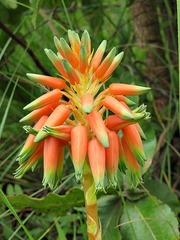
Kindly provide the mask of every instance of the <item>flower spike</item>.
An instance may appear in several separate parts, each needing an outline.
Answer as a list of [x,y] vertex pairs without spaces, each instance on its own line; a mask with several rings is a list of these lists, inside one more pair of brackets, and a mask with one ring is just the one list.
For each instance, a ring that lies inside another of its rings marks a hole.
[[111,83],[107,89],[104,85],[123,58],[124,52],[116,54],[116,48],[114,48],[104,57],[107,41],[103,40],[96,51],[91,46],[91,39],[88,32],[85,30],[80,38],[74,30],[68,30],[69,45],[64,38],[54,37],[54,42],[58,52],[55,54],[51,49],[45,49],[45,53],[59,73],[57,77],[28,73],[27,77],[34,82],[50,88],[51,90],[27,105],[24,109],[32,111],[19,121],[27,123],[38,122],[33,126],[25,126],[24,128],[29,135],[17,159],[20,165],[15,174],[16,177],[21,178],[25,172],[31,168],[33,172],[43,164],[43,185],[54,189],[60,182],[63,167],[64,157],[64,149],[66,146],[74,166],[76,179],[81,181],[83,186],[85,203],[87,215],[87,227],[88,239],[101,239],[101,225],[99,221],[96,194],[98,190],[104,190],[104,184],[105,172],[107,172],[107,178],[110,184],[115,187],[117,184],[117,174],[119,168],[121,173],[129,175],[134,186],[137,186],[141,179],[143,172],[140,167],[144,165],[145,157],[141,136],[144,140],[145,137],[139,123],[150,118],[150,113],[146,112],[147,106],[143,104],[132,109],[131,108],[135,103],[126,96],[140,95],[147,92],[150,88],[120,83]]

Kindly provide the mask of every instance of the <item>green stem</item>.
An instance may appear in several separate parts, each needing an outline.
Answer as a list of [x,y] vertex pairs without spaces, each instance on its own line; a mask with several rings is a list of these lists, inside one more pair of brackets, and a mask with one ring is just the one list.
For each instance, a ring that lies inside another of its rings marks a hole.
[[102,239],[101,230],[101,224],[98,215],[97,199],[96,194],[96,190],[94,182],[90,168],[87,162],[86,161],[84,168],[83,180],[82,181],[85,199],[85,203],[87,219],[87,227],[88,239],[91,240],[100,240]]

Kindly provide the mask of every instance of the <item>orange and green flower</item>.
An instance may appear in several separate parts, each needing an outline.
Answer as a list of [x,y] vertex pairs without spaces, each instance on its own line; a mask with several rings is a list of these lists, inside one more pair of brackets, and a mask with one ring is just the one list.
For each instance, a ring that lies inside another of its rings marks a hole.
[[77,180],[81,180],[84,172],[84,165],[89,166],[95,186],[97,190],[104,189],[104,181],[106,174],[111,185],[116,186],[118,181],[117,174],[118,168],[123,173],[128,173],[131,177],[132,183],[136,186],[141,179],[141,169],[146,159],[141,138],[145,140],[145,136],[141,128],[139,123],[144,120],[149,119],[150,115],[146,110],[146,106],[144,105],[131,109],[135,104],[128,96],[140,95],[149,91],[149,87],[144,87],[121,83],[112,83],[106,89],[105,84],[122,59],[124,54],[123,52],[116,54],[116,48],[114,48],[104,57],[107,43],[104,39],[95,52],[92,48],[89,33],[85,30],[80,38],[76,31],[68,30],[68,36],[70,44],[63,38],[54,37],[54,42],[58,52],[57,54],[49,49],[45,49],[45,53],[59,73],[57,77],[46,76],[39,74],[27,73],[28,78],[34,82],[48,87],[46,93],[24,107],[24,110],[32,111],[19,121],[23,123],[35,123],[34,127],[26,127],[29,134],[24,146],[19,154],[18,159],[20,165],[15,174],[18,178],[22,177],[25,172],[31,168],[34,170],[38,167],[43,169],[43,184],[52,188],[56,187],[61,180],[64,158],[64,152],[66,148],[70,153]]

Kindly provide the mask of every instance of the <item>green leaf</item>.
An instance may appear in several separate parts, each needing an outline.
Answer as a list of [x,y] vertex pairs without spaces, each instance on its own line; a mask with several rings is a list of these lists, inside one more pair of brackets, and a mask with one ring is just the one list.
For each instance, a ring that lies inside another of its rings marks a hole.
[[145,154],[147,158],[146,163],[145,161],[145,166],[143,168],[143,174],[145,173],[151,164],[152,162],[152,160],[156,146],[157,142],[155,133],[154,129],[150,123],[148,122],[142,122],[144,123],[140,124],[145,134],[147,140],[143,141],[143,145]]
[[18,5],[17,6],[17,1],[15,0],[4,0],[2,1],[3,0],[0,1],[3,5],[4,3],[4,7],[5,6],[8,8],[12,9],[16,9]]
[[121,208],[121,201],[119,196],[113,195],[109,195],[101,197],[98,201],[99,213],[102,225],[102,236],[103,240],[110,240],[108,239],[115,240],[121,240],[121,237],[119,229],[117,227],[118,223],[119,225],[120,214],[122,209]]
[[9,201],[14,208],[22,209],[30,207],[39,212],[46,212],[54,214],[52,215],[60,216],[64,215],[68,210],[74,207],[79,207],[84,206],[84,198],[83,191],[74,188],[67,192],[67,194],[63,195],[58,195],[53,193],[49,193],[46,197],[42,198],[34,198],[27,195],[23,194],[16,196],[9,196],[7,197]]
[[157,180],[150,179],[150,180],[145,181],[144,185],[146,189],[150,192],[150,194],[156,197],[163,202],[169,205],[169,206],[177,215],[179,212],[179,203],[178,198],[174,192],[164,183]]
[[128,201],[124,207],[123,213],[121,218],[121,222],[120,226],[123,239],[130,240],[169,240],[178,240],[178,222],[174,214],[168,206],[160,201],[153,197],[147,197],[143,199],[134,203]]
[[55,222],[55,224],[58,234],[58,240],[67,240],[67,239],[63,230],[57,220],[53,221]]
[[36,29],[36,25],[38,13],[39,12],[40,4],[41,0],[37,0],[39,1],[33,1],[31,2],[33,10],[34,10],[32,17],[32,21],[34,29]]

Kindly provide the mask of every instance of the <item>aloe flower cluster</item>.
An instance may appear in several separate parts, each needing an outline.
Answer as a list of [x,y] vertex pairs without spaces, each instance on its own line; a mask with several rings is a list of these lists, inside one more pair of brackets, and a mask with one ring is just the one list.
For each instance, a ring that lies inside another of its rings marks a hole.
[[114,48],[104,57],[107,43],[104,39],[96,51],[92,50],[90,37],[86,29],[83,33],[81,39],[75,31],[68,30],[68,36],[70,44],[68,44],[64,38],[54,38],[54,42],[58,52],[56,54],[49,49],[45,49],[45,53],[59,73],[56,77],[28,73],[27,77],[31,80],[39,84],[44,85],[47,89],[46,93],[23,108],[31,112],[19,121],[26,124],[34,123],[34,126],[26,125],[24,128],[29,134],[21,151],[18,156],[19,166],[15,173],[15,177],[20,178],[30,169],[35,170],[43,166],[43,185],[52,188],[56,187],[61,178],[64,160],[64,152],[66,147],[70,154],[75,171],[75,175],[78,181],[82,179],[84,167],[85,163],[89,165],[97,191],[104,188],[104,180],[107,176],[110,185],[117,186],[117,173],[118,169],[124,173],[128,173],[131,177],[132,182],[135,186],[141,179],[141,170],[146,159],[141,138],[145,137],[141,128],[139,122],[143,120],[148,119],[150,114],[146,110],[146,106],[142,105],[136,108],[131,109],[134,104],[127,96],[139,95],[147,92],[150,88],[120,83],[112,83],[108,88],[104,88],[104,85],[123,58],[123,52],[116,55],[116,48]]

